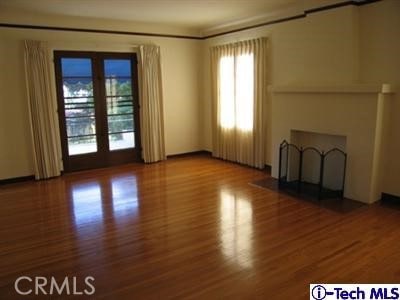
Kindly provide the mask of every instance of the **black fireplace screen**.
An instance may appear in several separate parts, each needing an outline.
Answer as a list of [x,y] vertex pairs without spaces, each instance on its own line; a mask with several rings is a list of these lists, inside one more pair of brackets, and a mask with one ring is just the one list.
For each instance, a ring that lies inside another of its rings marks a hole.
[[338,148],[334,148],[326,152],[322,151],[314,147],[299,147],[284,140],[280,145],[279,154],[279,188],[284,189],[291,190],[302,194],[306,194],[318,197],[317,199],[343,197],[344,192],[346,168],[347,158],[347,154]]

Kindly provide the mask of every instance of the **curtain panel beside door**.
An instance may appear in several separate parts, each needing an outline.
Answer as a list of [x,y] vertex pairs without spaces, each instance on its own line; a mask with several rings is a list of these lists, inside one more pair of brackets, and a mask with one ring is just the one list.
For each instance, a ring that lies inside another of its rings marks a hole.
[[51,63],[48,46],[46,42],[32,41],[25,41],[24,48],[24,56],[26,83],[29,112],[29,116],[33,146],[33,156],[35,179],[42,179],[54,177],[60,175],[61,165],[59,158],[58,136],[57,132],[58,128],[55,116],[56,112],[55,106],[53,102],[54,97],[51,86],[52,82],[50,70]]
[[142,156],[145,162],[148,163],[154,162],[166,159],[164,135],[163,104],[161,66],[160,47],[153,45],[143,45],[139,47],[140,53],[139,64],[140,74],[139,78],[140,92],[140,118],[141,128]]
[[267,42],[266,37],[213,47],[210,49],[212,90],[212,104],[213,156],[259,168],[263,168],[265,163],[266,133],[265,127],[267,75],[266,64]]

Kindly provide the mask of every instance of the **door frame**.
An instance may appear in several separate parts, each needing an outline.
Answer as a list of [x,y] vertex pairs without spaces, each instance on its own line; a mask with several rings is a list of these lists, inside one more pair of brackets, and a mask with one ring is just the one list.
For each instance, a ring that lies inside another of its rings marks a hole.
[[[137,53],[82,51],[62,51],[54,50],[54,60],[58,113],[60,132],[60,139],[64,171],[67,172],[98,168],[133,162],[143,162],[141,155],[142,149],[141,145],[140,124],[140,109],[138,87],[138,78]],[[96,131],[97,152],[69,156],[68,151],[68,141],[64,103],[64,98],[62,78],[61,58],[90,58],[92,62],[93,95],[95,103]],[[108,133],[107,112],[106,96],[104,82],[104,59],[130,59],[131,65],[132,93],[135,147],[131,148],[109,151]]]

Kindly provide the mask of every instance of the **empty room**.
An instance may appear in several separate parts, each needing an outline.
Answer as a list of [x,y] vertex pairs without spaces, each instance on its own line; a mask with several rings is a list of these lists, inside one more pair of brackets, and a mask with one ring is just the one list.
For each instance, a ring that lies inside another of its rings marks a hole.
[[400,299],[400,0],[4,0],[0,1],[0,299],[386,299]]

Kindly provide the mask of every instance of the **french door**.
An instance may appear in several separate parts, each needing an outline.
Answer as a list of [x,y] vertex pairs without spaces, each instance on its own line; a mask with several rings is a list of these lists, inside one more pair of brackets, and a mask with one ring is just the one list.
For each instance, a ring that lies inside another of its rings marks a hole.
[[71,171],[102,167],[118,164],[139,161],[141,149],[140,145],[137,60],[135,53],[115,53],[54,51],[60,132],[64,167],[64,171]]

